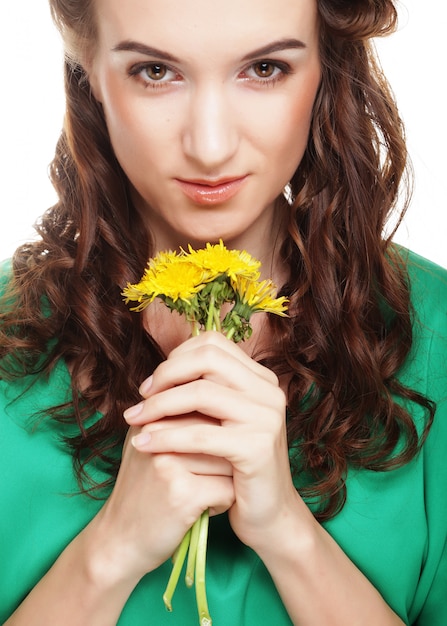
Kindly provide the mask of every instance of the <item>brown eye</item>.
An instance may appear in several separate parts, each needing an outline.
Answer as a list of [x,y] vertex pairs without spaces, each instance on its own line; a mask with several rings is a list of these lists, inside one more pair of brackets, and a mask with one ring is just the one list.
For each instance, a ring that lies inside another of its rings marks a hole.
[[261,78],[270,78],[274,74],[276,67],[273,63],[267,62],[259,62],[253,65],[253,69],[256,75]]
[[165,65],[157,64],[152,64],[144,67],[144,73],[147,78],[153,81],[158,81],[164,79],[168,71],[167,67]]

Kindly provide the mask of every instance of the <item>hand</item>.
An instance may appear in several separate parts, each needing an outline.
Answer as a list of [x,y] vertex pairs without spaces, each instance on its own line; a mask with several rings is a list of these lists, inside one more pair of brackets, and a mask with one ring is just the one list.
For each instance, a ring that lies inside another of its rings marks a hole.
[[[293,485],[290,472],[285,420],[286,400],[273,373],[250,358],[236,345],[219,333],[209,332],[189,340],[171,352],[168,358],[141,387],[140,391],[145,400],[126,414],[128,422],[142,426],[141,434],[133,441],[138,450],[152,454],[205,455],[215,458],[225,459],[231,464],[235,499],[229,511],[230,523],[241,540],[255,549],[260,549],[263,542],[269,542],[278,531],[283,519],[301,502]],[[162,426],[167,418],[181,415],[205,416],[209,419],[191,423],[179,419],[175,428]]]
[[[135,426],[130,428],[125,442],[121,466],[112,494],[97,517],[104,537],[104,548],[109,557],[112,569],[116,563],[121,575],[135,578],[137,582],[145,573],[157,567],[172,555],[187,531],[204,510],[211,507],[211,513],[215,514],[228,510],[234,499],[230,464],[223,459],[204,455],[167,453],[158,454],[142,453],[131,444],[131,439],[141,433],[141,428]],[[182,417],[183,426],[192,426],[203,420],[192,417]],[[167,419],[162,421],[164,429],[175,429],[179,420]],[[151,429],[160,428],[160,423],[151,423]]]

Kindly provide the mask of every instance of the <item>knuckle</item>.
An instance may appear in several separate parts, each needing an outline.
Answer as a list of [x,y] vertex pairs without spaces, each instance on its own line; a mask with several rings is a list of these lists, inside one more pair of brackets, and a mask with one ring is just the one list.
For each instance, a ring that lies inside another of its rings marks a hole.
[[154,454],[152,457],[152,464],[155,472],[159,475],[170,480],[175,476],[176,472],[176,464],[172,455],[168,454]]
[[205,379],[199,379],[191,383],[191,391],[194,397],[194,405],[199,409],[205,407],[210,397],[210,387],[208,381]]
[[203,346],[215,346],[223,336],[219,333],[215,331],[208,331],[207,332],[203,332],[200,336],[201,342]]
[[[220,351],[214,343],[207,339],[206,343],[201,347],[200,354],[201,358],[203,362],[207,368],[212,369],[215,367],[216,359],[218,359],[218,354],[219,356]],[[214,334],[213,332],[208,334]]]
[[185,509],[188,505],[190,501],[190,490],[188,486],[187,482],[184,476],[178,475],[175,480],[170,481],[169,486],[169,498],[173,507],[179,510]]

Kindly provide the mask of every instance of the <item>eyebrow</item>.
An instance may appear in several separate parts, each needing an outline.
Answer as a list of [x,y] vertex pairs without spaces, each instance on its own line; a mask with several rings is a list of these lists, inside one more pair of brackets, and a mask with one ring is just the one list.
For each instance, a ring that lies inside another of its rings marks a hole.
[[[136,52],[148,56],[153,57],[173,63],[180,63],[179,59],[166,51],[132,40],[124,40],[111,49],[115,52],[125,51]],[[254,58],[268,55],[279,51],[283,51],[289,49],[305,49],[307,46],[303,41],[292,38],[285,38],[270,43],[250,52],[243,57],[241,61],[246,61]]]
[[271,43],[257,49],[247,54],[243,57],[242,61],[246,61],[251,59],[257,57],[265,56],[279,51],[283,51],[289,49],[304,49],[307,47],[305,43],[297,39],[291,38],[285,38]]
[[131,40],[126,40],[121,42],[112,48],[112,51],[116,52],[125,51],[136,52],[147,56],[156,57],[160,59],[174,63],[180,63],[179,59],[169,53],[151,46],[138,42]]

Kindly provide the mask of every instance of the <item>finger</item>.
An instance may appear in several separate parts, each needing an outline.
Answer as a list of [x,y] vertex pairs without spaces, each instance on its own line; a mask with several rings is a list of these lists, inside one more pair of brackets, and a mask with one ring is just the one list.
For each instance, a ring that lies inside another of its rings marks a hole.
[[138,450],[155,454],[167,452],[181,454],[202,454],[224,458],[240,470],[248,469],[248,464],[252,465],[252,469],[260,465],[265,465],[267,460],[275,453],[275,442],[285,438],[285,432],[278,420],[277,427],[269,432],[251,429],[247,429],[242,433],[235,437],[235,430],[219,426],[203,425],[197,425],[187,428],[169,429],[143,433],[132,440],[132,444]]
[[203,454],[191,454],[187,455],[183,455],[185,458],[185,466],[188,471],[193,474],[203,476],[221,476],[232,477],[233,473],[233,469],[231,464],[228,460],[221,457],[214,456]]
[[175,428],[180,426],[184,427],[197,424],[203,424],[207,423],[211,424],[215,424],[215,420],[197,413],[186,414],[177,417],[167,418],[153,422],[148,423],[147,425],[143,425],[143,430],[152,431],[164,428]]
[[[180,458],[176,457],[176,460],[181,462],[186,470],[194,474],[232,476],[232,466],[226,459],[219,457],[209,455],[197,454],[188,455],[184,454]],[[187,417],[183,417],[172,419],[165,419],[145,425],[142,428],[132,427],[128,430],[130,434],[129,438],[131,445],[133,439],[138,436],[147,433],[151,433],[161,429],[177,428],[180,426],[184,427],[197,424],[214,424],[215,420],[200,418],[195,416]]]
[[228,421],[238,423],[261,419],[265,412],[274,409],[281,412],[285,409],[285,396],[279,387],[261,385],[258,380],[246,390],[242,391],[233,390],[205,379],[199,379],[179,386],[175,386],[148,398],[137,406],[139,410],[136,415],[132,411],[135,407],[125,412],[125,417],[128,422],[134,424],[142,424],[154,422],[163,418],[195,413],[210,417],[224,423]]
[[[232,465],[228,460],[221,457],[204,454],[193,454],[163,453],[167,457],[175,457],[177,462],[181,463],[184,470],[192,474],[198,475],[219,476],[226,476],[231,477],[233,472]],[[146,427],[132,437],[131,444],[141,452],[148,453],[138,445],[138,441],[144,441],[148,432]],[[137,442],[136,446],[134,441]]]
[[201,476],[196,485],[196,493],[198,498],[202,503],[201,507],[203,512],[208,509],[211,509],[211,514],[216,515],[229,510],[234,503],[235,497],[233,482],[232,477],[213,477]]
[[[177,512],[181,517],[187,510],[192,517],[191,524],[198,518],[203,511],[212,506],[220,510],[225,510],[234,502],[234,490],[232,476],[227,474],[191,472],[190,467],[197,470],[204,467],[207,461],[201,466],[200,460],[188,455],[168,454],[151,454],[147,459],[148,467],[152,468],[152,483],[165,485],[159,497],[169,503],[169,507],[172,512]],[[212,458],[210,464],[214,471],[220,463],[216,456],[216,462],[213,467]],[[134,449],[134,453],[145,459],[146,454]],[[221,464],[221,468],[226,468],[225,464]]]
[[219,380],[230,388],[240,389],[243,384],[242,373],[251,374],[275,385],[279,382],[274,373],[252,359],[236,345],[218,332],[206,332],[197,337],[191,338],[173,350],[166,361],[161,364],[150,378],[141,385],[140,392],[144,398],[170,386],[182,384],[194,378],[204,377],[213,380]]

